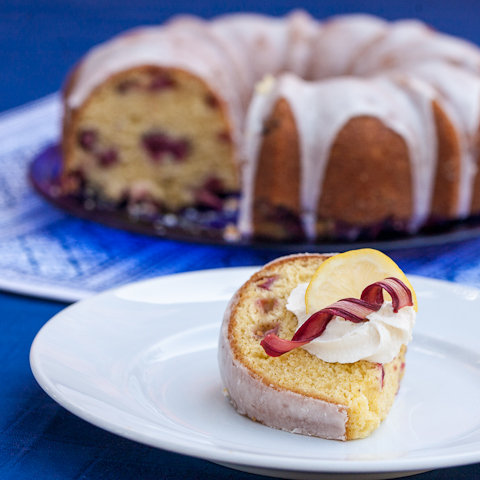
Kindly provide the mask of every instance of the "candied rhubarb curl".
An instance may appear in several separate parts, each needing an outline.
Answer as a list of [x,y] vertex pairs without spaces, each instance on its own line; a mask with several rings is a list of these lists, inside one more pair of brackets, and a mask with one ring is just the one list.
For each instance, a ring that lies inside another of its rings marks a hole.
[[378,311],[382,305],[373,305],[358,299],[348,298],[334,303],[330,306],[315,313],[298,329],[291,340],[284,340],[272,334],[265,337],[261,344],[265,351],[269,356],[276,357],[302,346],[319,337],[325,330],[327,326],[334,316],[339,316],[355,323],[360,323],[366,320],[366,316],[374,311]]
[[[384,387],[385,371],[384,365],[381,363],[377,363],[377,367],[380,371],[380,381],[381,389],[385,388]],[[396,370],[395,366],[394,369]]]
[[190,150],[190,145],[188,141],[183,139],[174,139],[161,132],[146,133],[142,138],[142,145],[149,154],[150,158],[155,161],[161,161],[166,153],[173,156],[175,160],[179,161],[184,160]]
[[367,321],[367,315],[379,310],[383,303],[383,290],[387,291],[392,298],[392,304],[395,314],[401,308],[413,305],[412,293],[403,282],[396,278],[391,277],[367,286],[363,291],[360,299],[347,298],[339,301],[311,315],[307,320],[297,331],[291,340],[282,339],[274,334],[266,335],[261,344],[268,356],[276,357],[307,344],[322,334],[333,317],[338,316],[355,323]]
[[383,290],[390,294],[392,301],[393,311],[397,314],[399,309],[405,306],[413,306],[413,300],[411,291],[402,281],[394,277],[390,277],[382,281],[377,282],[366,287],[362,293],[361,298],[368,302],[378,303],[381,305],[383,302]]

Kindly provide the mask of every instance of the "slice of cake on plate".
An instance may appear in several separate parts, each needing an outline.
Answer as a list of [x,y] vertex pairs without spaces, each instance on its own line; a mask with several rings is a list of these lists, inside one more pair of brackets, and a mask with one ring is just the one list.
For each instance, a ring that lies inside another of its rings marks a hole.
[[330,439],[347,440],[366,437],[374,431],[386,417],[393,403],[404,373],[406,344],[410,341],[417,305],[414,291],[405,275],[389,257],[375,250],[364,249],[335,255],[304,254],[282,257],[266,265],[237,291],[226,310],[220,336],[219,361],[221,375],[231,401],[238,412],[266,425],[291,432]]

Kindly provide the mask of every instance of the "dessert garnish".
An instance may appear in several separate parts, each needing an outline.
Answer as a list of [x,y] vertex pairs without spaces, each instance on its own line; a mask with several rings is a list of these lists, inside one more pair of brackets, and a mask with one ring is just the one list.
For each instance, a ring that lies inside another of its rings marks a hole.
[[291,340],[282,339],[272,332],[266,335],[261,344],[268,356],[276,357],[307,344],[322,334],[331,320],[336,316],[355,323],[368,321],[367,315],[380,310],[384,302],[383,289],[391,296],[394,314],[398,312],[402,307],[414,305],[411,290],[400,280],[393,276],[369,285],[363,290],[360,299],[350,298],[342,299],[323,309],[311,315],[308,319],[297,331]]

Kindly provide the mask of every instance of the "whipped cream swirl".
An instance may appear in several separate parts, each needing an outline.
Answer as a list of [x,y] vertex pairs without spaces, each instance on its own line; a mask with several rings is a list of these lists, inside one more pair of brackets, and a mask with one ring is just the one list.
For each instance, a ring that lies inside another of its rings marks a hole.
[[[409,306],[401,308],[397,314],[393,312],[392,303],[385,301],[379,311],[370,314],[366,317],[368,321],[357,324],[336,316],[330,321],[322,335],[302,347],[310,353],[329,363],[353,363],[361,360],[365,360],[377,363],[389,363],[397,356],[403,344],[407,344],[412,338],[412,330],[415,324],[416,314],[415,310]],[[291,292],[285,308],[297,316],[298,322],[297,330],[311,316],[306,313],[305,294],[309,283],[301,283]]]

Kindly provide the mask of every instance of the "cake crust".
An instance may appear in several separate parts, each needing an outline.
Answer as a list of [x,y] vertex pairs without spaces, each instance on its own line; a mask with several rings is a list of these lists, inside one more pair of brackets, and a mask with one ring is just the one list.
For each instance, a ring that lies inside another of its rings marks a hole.
[[335,440],[346,440],[346,425],[348,418],[348,407],[311,397],[273,385],[267,385],[264,379],[257,375],[236,359],[228,341],[228,326],[223,324],[219,345],[219,363],[223,380],[233,405],[239,413],[268,426],[289,432]]

